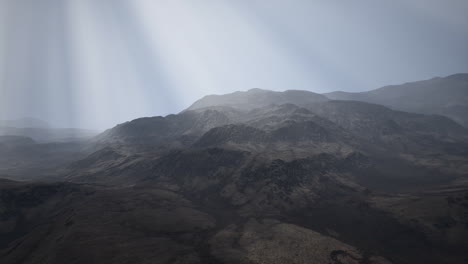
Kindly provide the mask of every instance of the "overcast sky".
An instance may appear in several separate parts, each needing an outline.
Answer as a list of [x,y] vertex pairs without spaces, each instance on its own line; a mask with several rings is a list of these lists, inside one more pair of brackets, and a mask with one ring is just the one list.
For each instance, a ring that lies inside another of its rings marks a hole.
[[179,112],[197,99],[208,94],[219,94],[256,87],[274,90],[301,89],[322,93],[336,90],[359,91],[374,89],[385,85],[425,79],[468,71],[468,0],[340,0],[77,0],[0,0],[0,119],[10,119],[28,116],[43,119],[58,127],[108,128],[125,121],[144,116],[164,115]]

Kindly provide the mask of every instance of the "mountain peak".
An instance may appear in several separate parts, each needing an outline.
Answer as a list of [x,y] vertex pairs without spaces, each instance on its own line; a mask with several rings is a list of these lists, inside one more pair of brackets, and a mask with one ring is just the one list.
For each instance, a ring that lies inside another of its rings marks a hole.
[[248,92],[267,92],[268,90],[263,89],[259,88],[252,88],[247,91]]
[[254,88],[247,91],[239,91],[223,95],[212,95],[206,96],[192,104],[187,110],[194,110],[204,108],[224,106],[225,107],[230,107],[239,110],[248,111],[253,109],[275,104],[279,105],[282,104],[294,104],[300,106],[304,106],[312,103],[328,101],[327,97],[313,92],[300,90],[289,90],[282,92],[261,89],[259,88]]

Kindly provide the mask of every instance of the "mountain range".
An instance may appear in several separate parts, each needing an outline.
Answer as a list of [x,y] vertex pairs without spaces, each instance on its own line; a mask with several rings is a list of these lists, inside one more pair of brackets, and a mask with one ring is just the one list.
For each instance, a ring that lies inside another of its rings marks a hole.
[[[375,263],[466,263],[468,239],[468,130],[461,121],[442,113],[411,110],[382,101],[366,101],[361,97],[333,100],[337,93],[322,95],[305,91],[280,92],[254,89],[245,92],[203,97],[179,114],[141,118],[118,125],[92,138],[78,143],[38,143],[29,138],[16,136],[0,137],[0,152],[17,154],[9,160],[4,179],[0,181],[0,260],[4,263],[287,263]],[[369,93],[390,102],[402,102],[417,91],[398,87],[386,87]],[[41,161],[30,167],[18,164],[39,155],[51,165],[38,176],[33,173],[41,169]],[[456,75],[422,82],[430,88],[446,82],[455,83],[465,75]],[[467,104],[459,94],[454,104]],[[21,174],[26,175],[22,181],[13,181]],[[467,87],[462,85],[455,91],[465,91]],[[419,87],[421,83],[404,85]],[[24,170],[14,170],[13,165]]]
[[443,78],[439,77],[428,80],[406,83],[407,84],[386,86],[372,91],[356,93],[342,92],[335,92],[323,94],[332,100],[352,100],[380,104],[397,110],[427,114],[436,114],[446,116],[458,122],[468,128],[468,74],[463,74],[456,74],[449,76]]
[[91,138],[97,135],[99,132],[94,130],[74,128],[55,128],[45,121],[33,118],[20,118],[22,119],[0,120],[0,136],[19,136],[28,137],[40,143],[62,142],[79,141]]

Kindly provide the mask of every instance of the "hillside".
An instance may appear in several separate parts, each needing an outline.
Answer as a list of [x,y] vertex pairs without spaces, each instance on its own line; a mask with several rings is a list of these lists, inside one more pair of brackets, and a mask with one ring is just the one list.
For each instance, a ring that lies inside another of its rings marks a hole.
[[[377,264],[400,263],[464,263],[468,239],[468,133],[467,129],[447,117],[397,111],[384,106],[365,102],[328,100],[306,92],[299,96],[290,96],[298,92],[275,92],[256,90],[222,96],[222,100],[203,99],[179,114],[165,116],[141,118],[115,126],[81,145],[27,143],[25,138],[5,137],[3,141],[15,144],[0,146],[0,150],[15,154],[6,160],[12,166],[27,167],[14,162],[29,159],[58,166],[48,170],[55,177],[45,182],[28,182],[0,181],[0,258],[3,263],[61,263],[69,261],[76,263],[203,263],[366,263]],[[241,97],[243,101],[230,100]]]

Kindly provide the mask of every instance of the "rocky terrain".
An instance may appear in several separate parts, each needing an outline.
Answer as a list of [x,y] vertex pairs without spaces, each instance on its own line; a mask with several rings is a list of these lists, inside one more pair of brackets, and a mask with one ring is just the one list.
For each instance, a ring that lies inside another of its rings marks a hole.
[[[303,91],[272,92],[267,90],[254,89],[244,92],[202,98],[180,114],[138,119],[119,125],[72,149],[75,156],[60,154],[67,146],[51,147],[65,160],[50,163],[55,165],[53,178],[41,177],[42,181],[0,180],[0,263],[331,263],[335,264],[350,263],[466,263],[468,256],[468,130],[453,120],[443,116],[404,112],[366,102],[330,100],[321,95]],[[19,160],[38,145],[32,139],[8,137],[0,140],[4,153],[23,153],[10,160]],[[44,159],[53,153],[40,152]]]

